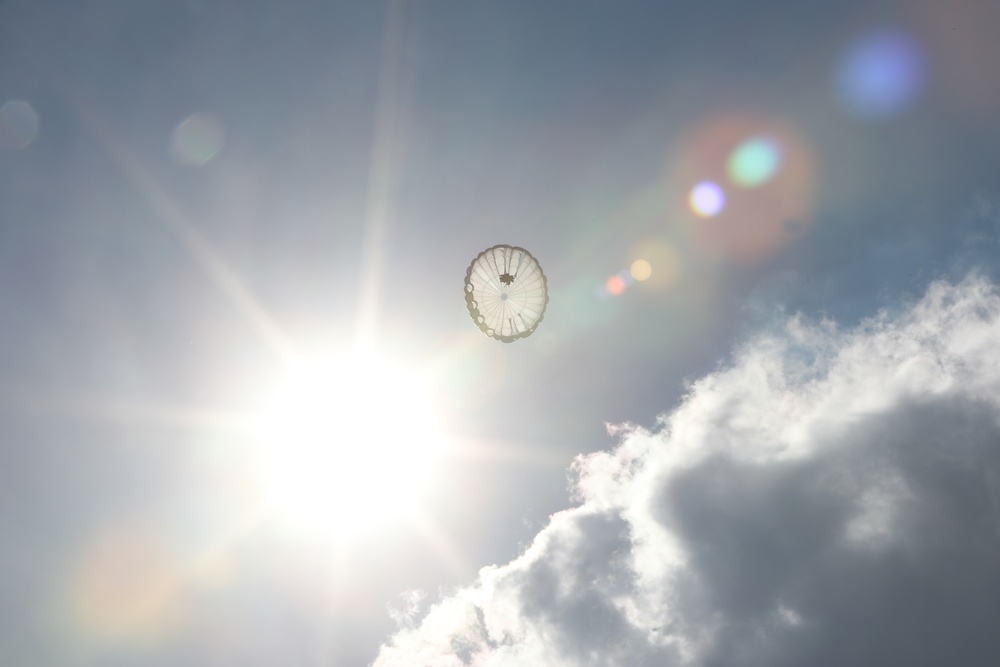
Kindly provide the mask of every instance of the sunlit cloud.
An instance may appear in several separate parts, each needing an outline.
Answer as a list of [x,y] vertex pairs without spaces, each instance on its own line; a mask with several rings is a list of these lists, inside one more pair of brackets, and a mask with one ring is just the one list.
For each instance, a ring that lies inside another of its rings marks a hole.
[[915,101],[924,88],[926,76],[926,68],[922,51],[915,39],[902,30],[890,29],[870,33],[860,38],[848,47],[838,64],[836,82],[841,101],[850,112],[863,118],[882,118],[894,115],[902,111]]
[[11,100],[0,106],[0,149],[19,150],[26,148],[35,140],[39,129],[39,118],[31,104],[21,100]]
[[[1000,434],[1000,296],[994,283],[974,276],[956,284],[934,283],[919,302],[891,308],[851,329],[798,317],[784,318],[736,350],[731,364],[693,383],[686,398],[651,430],[625,425],[611,429],[619,444],[611,450],[578,457],[574,469],[578,506],[556,514],[520,556],[508,564],[483,568],[474,584],[442,596],[422,613],[413,604],[402,628],[385,643],[374,666],[429,665],[789,665],[896,664],[921,655],[928,664],[997,662],[1000,645],[990,621],[1000,610],[1000,503],[1000,459],[995,448]],[[893,632],[878,631],[891,621]]]
[[426,596],[425,592],[419,589],[415,589],[400,594],[398,604],[391,604],[387,605],[387,609],[390,616],[399,627],[403,627],[410,626],[421,610],[422,604]]

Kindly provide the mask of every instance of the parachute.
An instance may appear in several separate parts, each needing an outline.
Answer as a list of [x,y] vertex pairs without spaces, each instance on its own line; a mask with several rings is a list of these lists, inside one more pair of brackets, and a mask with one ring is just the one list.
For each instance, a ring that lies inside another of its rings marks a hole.
[[487,336],[506,343],[528,336],[533,333],[542,319],[548,302],[547,280],[537,260],[524,248],[508,245],[496,245],[480,253],[472,262],[467,271],[465,282],[465,296],[469,312],[475,323]]

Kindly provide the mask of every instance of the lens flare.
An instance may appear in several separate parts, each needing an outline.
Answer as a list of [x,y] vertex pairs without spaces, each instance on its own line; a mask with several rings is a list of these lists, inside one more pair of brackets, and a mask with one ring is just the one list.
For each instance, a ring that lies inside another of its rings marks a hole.
[[727,165],[727,170],[730,180],[734,183],[745,188],[754,188],[765,184],[773,178],[780,165],[781,155],[774,141],[765,137],[753,137],[742,142],[730,155]]
[[637,259],[630,265],[630,273],[635,280],[642,282],[648,280],[652,274],[652,267],[649,261],[642,259]]
[[[667,240],[656,238],[649,238],[635,245],[633,249],[633,255],[643,258],[633,263],[633,274],[636,279],[645,282],[645,289],[657,292],[664,292],[675,286],[680,275],[680,265],[677,252],[672,244]],[[645,271],[646,277],[640,278]]]
[[850,46],[840,61],[836,76],[838,91],[843,104],[852,113],[861,117],[876,119],[895,115],[909,106],[922,91],[925,81],[924,59],[919,46],[913,38],[901,30],[883,30],[866,35]]
[[172,156],[178,163],[191,166],[202,166],[214,158],[221,150],[224,142],[225,128],[221,121],[212,114],[197,113],[188,117],[177,126],[172,134],[170,150]]
[[39,124],[38,116],[30,104],[24,101],[16,100],[5,103],[0,109],[0,148],[10,150],[20,150],[25,148],[33,142],[37,135]]
[[147,643],[157,641],[178,624],[183,614],[183,572],[165,544],[147,535],[116,530],[100,536],[87,546],[77,567],[71,590],[71,609],[78,629],[95,639],[115,643]]
[[721,187],[715,183],[710,181],[703,181],[694,187],[691,191],[689,197],[689,204],[692,211],[698,215],[705,218],[716,216],[722,211],[725,205],[725,195]]
[[619,296],[625,292],[627,285],[625,281],[621,276],[616,274],[610,277],[607,281],[605,286],[608,293],[613,296]]
[[[748,113],[727,114],[708,118],[693,129],[673,154],[673,166],[668,175],[671,201],[676,202],[669,219],[671,235],[690,244],[690,250],[706,252],[705,259],[731,261],[746,265],[760,263],[805,235],[811,226],[816,173],[812,152],[796,128],[781,120]],[[659,266],[648,254],[637,252],[635,256],[647,257],[659,276]],[[723,191],[721,183],[732,184]],[[691,183],[699,183],[692,191]],[[711,225],[703,219],[711,217]]]

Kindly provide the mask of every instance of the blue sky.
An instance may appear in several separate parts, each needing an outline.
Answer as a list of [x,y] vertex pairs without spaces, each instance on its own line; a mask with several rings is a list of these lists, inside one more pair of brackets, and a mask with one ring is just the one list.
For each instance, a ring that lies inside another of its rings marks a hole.
[[[986,1],[809,4],[782,2],[314,2],[6,0],[0,3],[0,524],[0,662],[62,665],[303,664],[508,664],[725,663],[752,632],[769,638],[745,655],[746,663],[809,661],[835,644],[859,647],[847,662],[888,662],[929,652],[872,638],[847,618],[827,579],[836,570],[867,591],[871,610],[914,609],[897,624],[901,634],[937,627],[917,582],[934,580],[958,619],[991,617],[992,607],[948,573],[932,536],[948,535],[983,590],[995,590],[987,548],[995,537],[995,358],[1000,132],[995,39],[1000,10]],[[480,335],[466,313],[460,280],[473,256],[497,242],[521,245],[536,255],[548,277],[551,303],[534,335],[506,346]],[[265,430],[292,358],[365,357],[358,341],[382,360],[333,364],[333,378],[313,387],[326,435],[307,431],[301,392],[291,421]],[[267,494],[282,453],[295,452],[311,474],[354,490],[333,497],[314,490],[307,510]],[[935,639],[963,643],[968,663],[997,651],[971,621]],[[692,207],[690,193],[706,182],[723,194],[721,210]],[[788,568],[802,574],[791,584],[767,568],[778,542]],[[847,485],[810,494],[826,465]],[[968,516],[990,528],[984,542],[957,527]],[[901,558],[922,577],[888,577]],[[653,273],[641,282],[628,269],[647,260]],[[889,482],[859,473],[878,461]],[[334,442],[319,455],[297,440]],[[674,607],[650,593],[669,584]],[[667,584],[664,562],[685,563]],[[416,432],[431,412],[435,430]],[[819,530],[802,532],[812,511]]]

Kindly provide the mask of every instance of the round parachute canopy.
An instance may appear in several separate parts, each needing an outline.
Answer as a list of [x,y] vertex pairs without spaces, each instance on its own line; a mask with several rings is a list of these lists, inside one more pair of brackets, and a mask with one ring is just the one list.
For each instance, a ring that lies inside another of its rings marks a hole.
[[465,296],[469,312],[477,326],[487,335],[497,340],[508,343],[532,334],[542,320],[548,300],[546,277],[536,259],[524,248],[507,245],[496,245],[480,253],[469,266],[465,280]]

